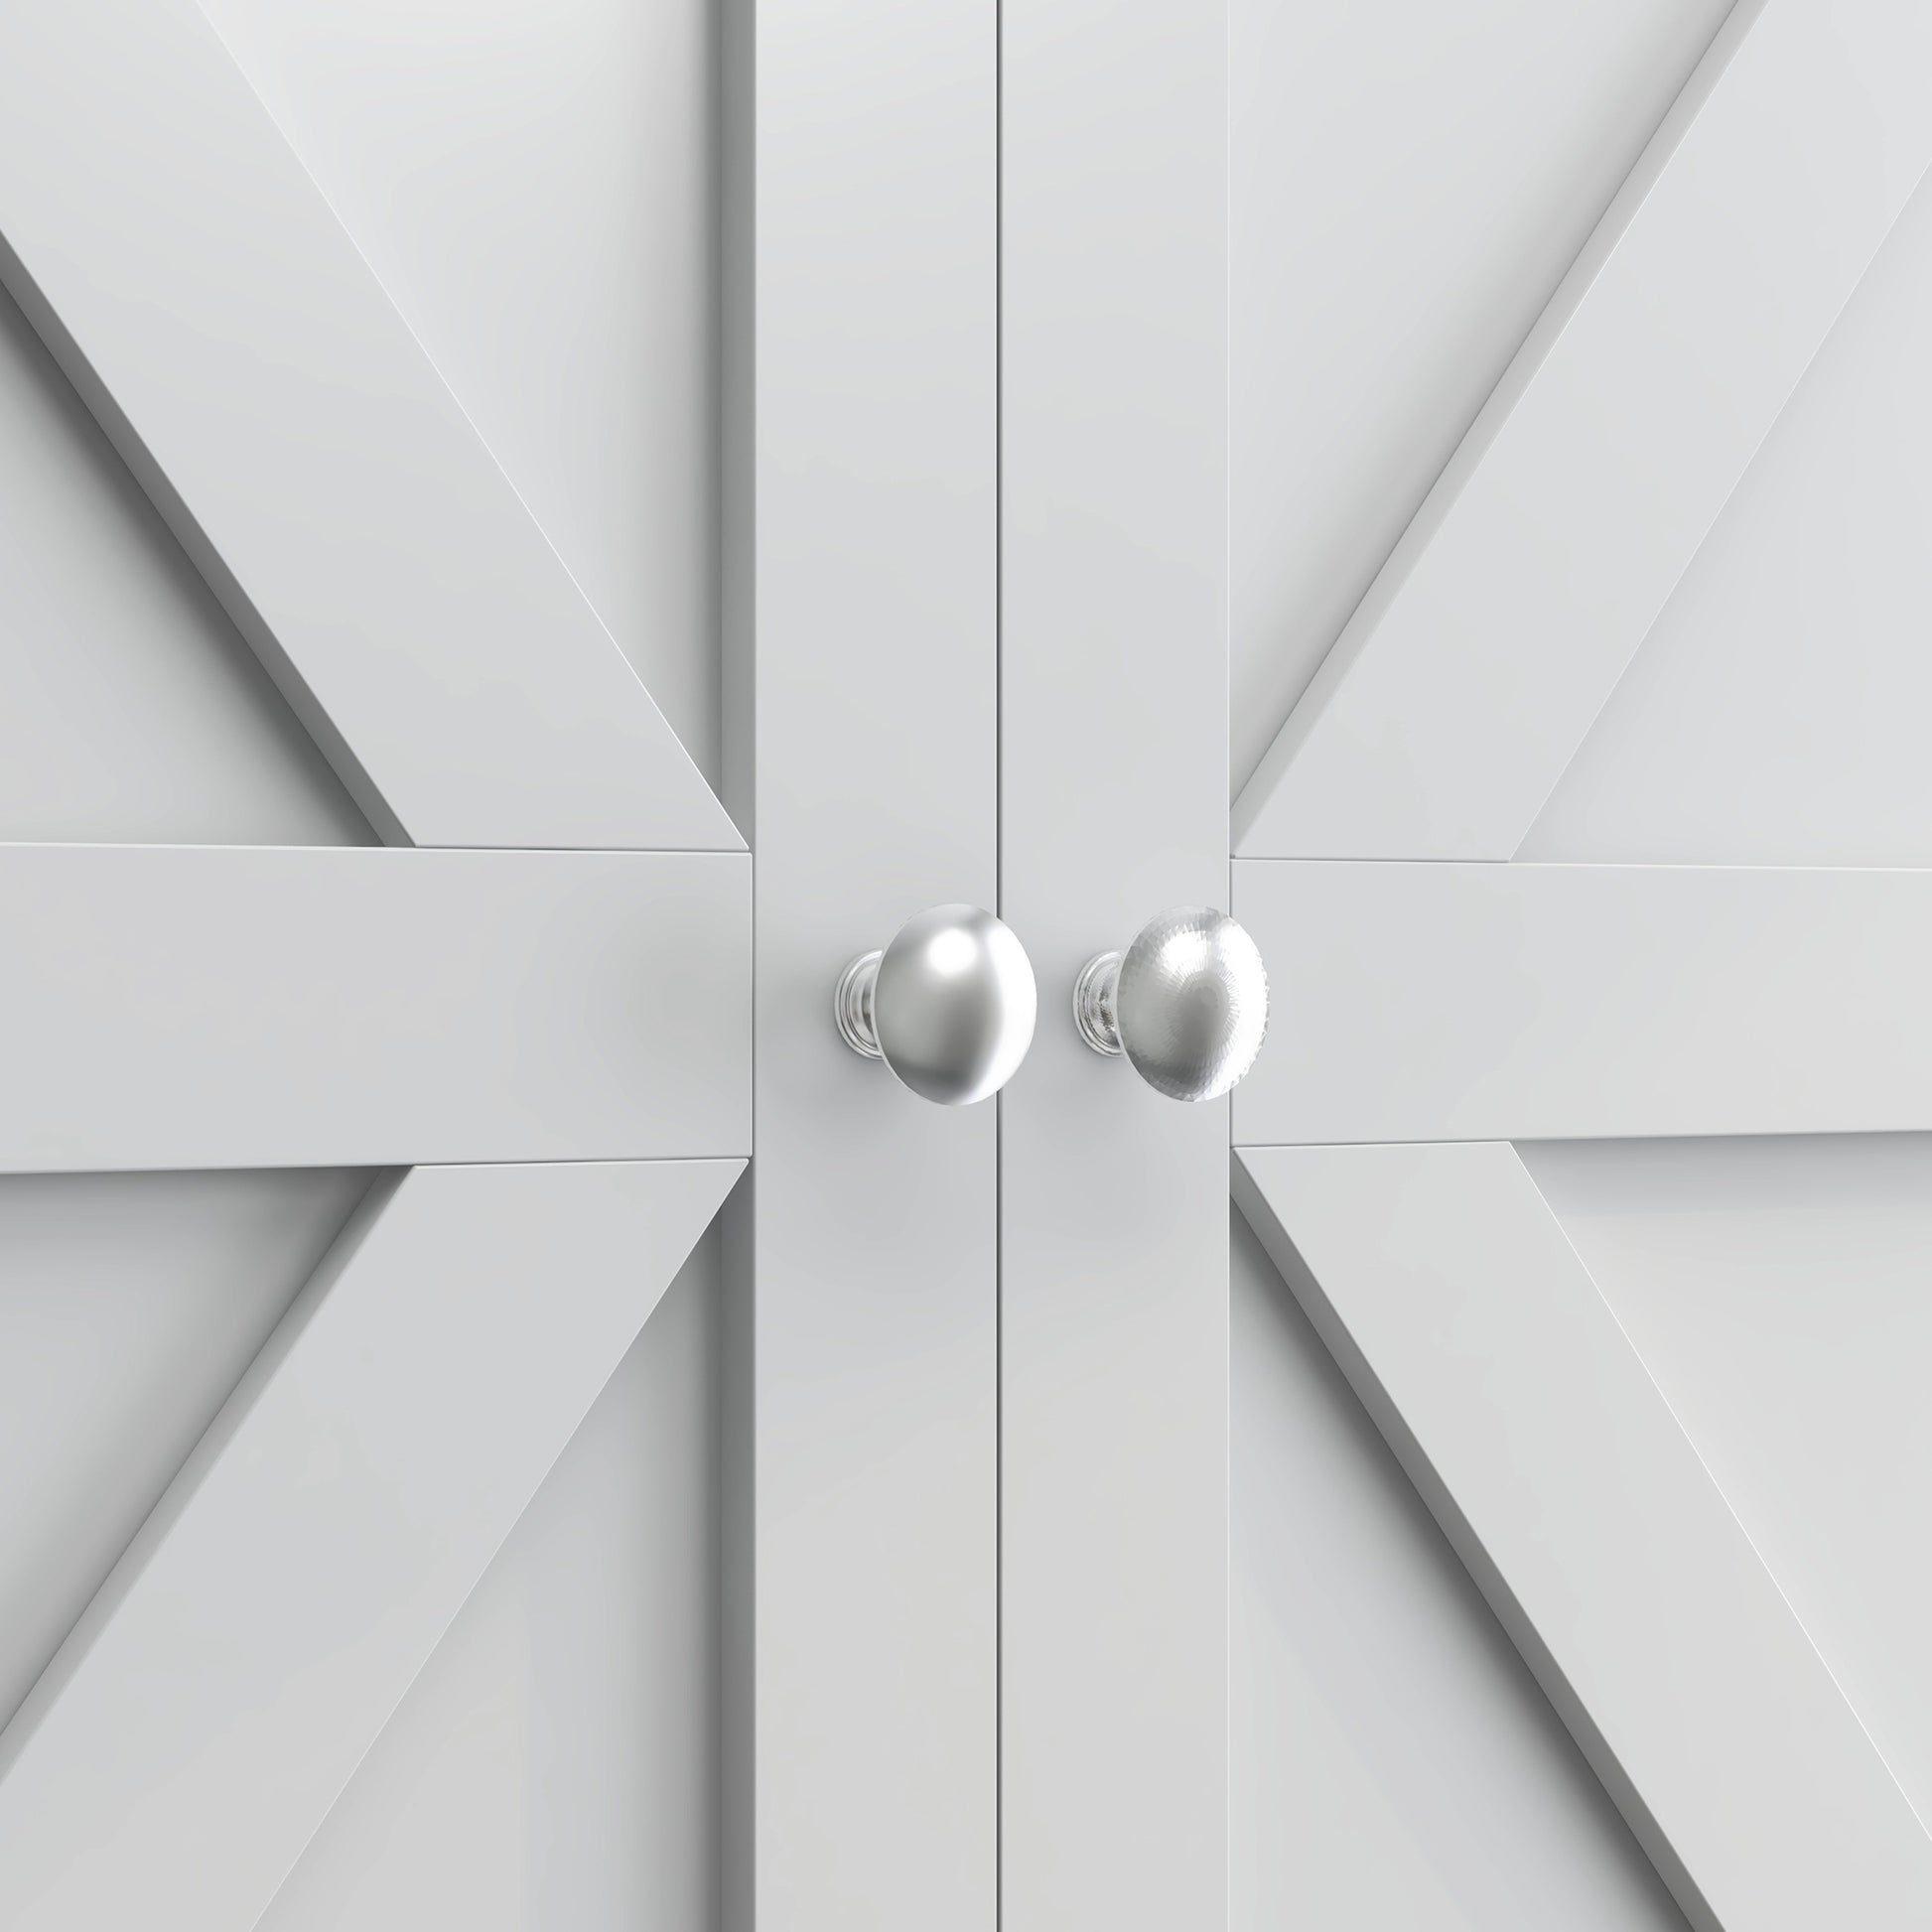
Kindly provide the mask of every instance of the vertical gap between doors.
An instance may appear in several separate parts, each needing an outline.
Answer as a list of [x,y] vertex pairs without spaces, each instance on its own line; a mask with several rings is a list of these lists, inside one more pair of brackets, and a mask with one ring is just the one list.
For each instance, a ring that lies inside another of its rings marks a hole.
[[[996,904],[999,917],[1005,917],[1004,871],[1004,0],[994,0],[995,77],[995,705]],[[995,1256],[996,1260],[995,1354],[995,1929],[1003,1925],[1004,1915],[1004,1094],[996,1097]]]

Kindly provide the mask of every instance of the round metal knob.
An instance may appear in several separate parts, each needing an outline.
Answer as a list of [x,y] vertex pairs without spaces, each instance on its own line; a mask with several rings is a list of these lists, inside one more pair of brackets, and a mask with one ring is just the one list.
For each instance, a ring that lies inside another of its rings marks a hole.
[[1148,922],[1125,951],[1096,954],[1082,969],[1074,986],[1074,1018],[1082,1040],[1097,1053],[1125,1056],[1137,1072],[1161,1094],[1183,1101],[1204,1101],[1228,1092],[1251,1068],[1265,1037],[1268,1016],[1268,976],[1254,940],[1232,917],[1210,908],[1185,906],[1167,910]]
[[885,949],[862,954],[846,965],[833,1002],[840,1035],[853,1051],[882,1061],[901,1083],[928,1100],[947,1105],[972,1104],[998,1091],[1018,1069],[1032,1041],[1036,1012],[1036,985],[1026,951],[1013,931],[993,914],[971,904],[955,903],[931,907],[906,922]]

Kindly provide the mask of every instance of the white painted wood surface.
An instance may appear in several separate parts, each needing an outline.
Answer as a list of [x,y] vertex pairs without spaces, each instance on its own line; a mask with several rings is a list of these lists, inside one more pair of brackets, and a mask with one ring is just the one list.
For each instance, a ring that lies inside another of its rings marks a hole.
[[1239,792],[1599,222],[1614,203],[1732,7],[1732,0],[1230,0],[1230,178],[1231,779]]
[[1515,857],[1540,861],[1809,866],[1932,865],[1932,773],[1922,726],[1932,709],[1932,583],[1924,567],[1923,535],[1932,523],[1932,177],[1922,182]]
[[1236,1144],[1895,1131],[1932,1126],[1932,1029],[1922,992],[1932,974],[1932,871],[1239,861],[1235,866],[1235,912],[1253,931],[1280,989],[1272,1035],[1233,1103]]
[[718,1692],[722,1607],[718,1571],[721,1297],[716,1223],[699,1242],[265,1912],[256,1932],[416,1932],[433,1923],[473,1932],[546,1932],[547,1927],[621,1928],[621,1932],[716,1932],[720,1926]]
[[838,971],[927,904],[997,901],[997,13],[980,0],[848,0],[838,8],[738,7],[727,11],[726,797],[756,846],[756,1176],[731,1232],[734,1308],[729,1389],[734,1516],[726,1560],[734,1644],[727,1684],[726,1924],[774,1932],[866,1927],[984,1932],[998,1912],[998,1292],[996,1109],[932,1107],[841,1044],[830,1012]]
[[1743,36],[1724,34],[1708,62],[1724,69],[1688,129],[1667,122],[1654,187],[1619,199],[1351,620],[1236,805],[1236,849],[1242,856],[1506,859],[1514,852],[1932,158],[1932,22],[1912,0],[1770,0]]
[[736,849],[739,837],[630,668],[193,0],[101,0],[85,8],[17,8],[0,25],[0,276],[21,305],[364,812],[392,843]]
[[1675,1903],[1253,1232],[1236,1213],[1231,1240],[1231,1927],[1247,1932],[1306,1927],[1372,1932],[1686,1932]]
[[0,1487],[0,1727],[1,1731],[368,1189],[372,1175],[358,1170],[0,1175],[0,1464],[24,1475]]
[[331,849],[0,846],[0,901],[8,906],[11,939],[0,951],[0,1033],[8,1104],[0,1114],[0,1171],[181,1169],[741,1155],[749,1151],[750,860],[736,854],[397,852]]
[[1173,903],[1223,904],[1226,887],[1227,521],[1226,9],[1219,3],[1008,0],[1002,9],[1001,907],[1031,950],[1042,1014],[1030,1057],[1001,1098],[1001,1919],[1006,1932],[1158,1932],[1223,1925],[1227,1914],[1227,1241],[1225,1105],[1177,1106],[1078,1043],[1067,1007],[1078,966]]
[[0,840],[150,841],[171,843],[370,844],[373,833],[14,303],[0,290]]
[[1932,1344],[1932,1135],[1525,1144],[1517,1148],[1524,1165],[1920,1817],[1932,1821],[1932,1658],[1923,1639],[1932,1610],[1932,1568],[1925,1540],[1900,1528],[1923,1519],[1932,1490],[1932,1410],[1922,1399]]
[[1810,1932],[1823,1924],[1915,1928],[1932,1916],[1932,1844],[1511,1148],[1488,1145],[1246,1150],[1235,1159],[1236,1198],[1698,1931]]
[[[837,22],[735,8],[732,803],[759,844],[760,1175],[738,1201],[733,1796],[757,1837],[728,1858],[732,1922],[917,1923],[978,1932],[1003,1908],[1039,1930],[1222,1922],[1225,1864],[1225,1119],[1185,1115],[1043,1026],[1036,1055],[1004,1103],[1008,1239],[1006,1685],[1001,1688],[995,1559],[994,1117],[925,1111],[837,1048],[823,1023],[829,977],[920,903],[956,895],[996,902],[993,194],[996,84],[991,14],[953,3],[895,10],[869,1]],[[1226,903],[1220,703],[1222,480],[1203,456],[1220,433],[1218,266],[1189,251],[1221,158],[1198,139],[1223,76],[1194,57],[1212,19],[1169,10],[1025,4],[1007,12],[1007,910],[1034,946],[1048,1008],[1085,954],[1179,897]],[[1811,992],[1869,986],[1868,1016],[1895,1010],[1917,960],[1917,911],[1835,897],[1837,921],[1754,1005],[1756,946],[1789,950],[1785,919],[1720,895],[1700,912],[1559,909],[1548,965],[1602,1030],[1568,1059],[1521,1017],[1425,982],[1441,935],[1408,901],[1298,902],[1270,950],[1280,993],[1274,1053],[1335,1013],[1352,1027],[1321,1041],[1321,1108],[1596,1107],[1607,1091],[1633,1118],[1722,1117],[1742,1064],[1756,1105],[1791,1063],[1759,1052],[1778,989],[1800,999],[1800,1087],[1776,1103],[1863,1107],[1903,1070],[1867,1065],[1874,1035],[1825,1033]],[[501,1129],[505,1079],[547,1081],[540,1131],[628,1134],[645,1117],[688,1138],[710,1095],[740,1095],[728,1141],[748,1143],[743,1040],[735,1083],[658,1078],[690,1045],[612,964],[626,945],[669,942],[655,886],[647,921],[575,895],[524,906],[523,923],[560,934],[542,971],[512,986],[539,941],[517,923],[514,893],[421,936],[439,902],[266,890],[241,913],[221,908],[178,1013],[215,1031],[217,1000],[259,1023],[305,1079],[337,1081],[339,1159],[381,1136]],[[460,824],[578,810],[568,834],[636,806],[658,774],[548,750],[463,765]],[[152,921],[133,900],[99,920],[114,1003],[145,979],[155,993],[135,1044],[166,1059]],[[413,987],[415,1035],[334,1065],[304,1023],[350,993],[379,1017]],[[1502,914],[1444,919],[1449,963],[1524,965]],[[384,630],[433,687],[473,667],[468,632]],[[79,1015],[81,948],[31,946],[47,1011]],[[450,742],[436,715],[400,766],[442,806]],[[243,1105],[296,1119],[276,1062],[232,1066]],[[420,836],[377,796],[353,744],[332,749],[390,837]],[[1676,1091],[1683,1041],[1661,1040],[1608,1080],[1659,1013],[1692,1038],[1688,1098]],[[1005,1899],[997,1896],[995,1714],[1007,1721]],[[1520,720],[1462,712],[1462,757],[1500,735],[1507,763]],[[517,674],[541,626],[477,615]],[[122,1089],[94,1088],[85,1132],[112,1137],[127,1121]],[[1690,969],[1665,957],[1672,918],[1714,922]],[[251,175],[213,198],[222,220],[265,192]],[[1390,1013],[1434,1015],[1412,1063]],[[361,1831],[380,1832],[393,1778],[364,1794]],[[346,1853],[315,1921],[355,1894]],[[1536,1895],[1562,1918],[1563,1881],[1467,1898]],[[193,15],[152,8],[135,46]],[[419,987],[397,956],[441,944]],[[50,1052],[35,1095],[72,1083]],[[343,931],[284,958],[332,912]]]
[[244,1932],[256,1919],[623,1354],[744,1164],[697,1162],[418,1169],[374,1190],[335,1245],[5,1733],[0,1759],[0,1919],[23,1932],[77,1932],[167,1917],[205,1932]]
[[717,0],[503,0],[456,8],[441,0],[203,0],[204,11],[455,397],[714,790],[720,782],[718,528],[720,56]]

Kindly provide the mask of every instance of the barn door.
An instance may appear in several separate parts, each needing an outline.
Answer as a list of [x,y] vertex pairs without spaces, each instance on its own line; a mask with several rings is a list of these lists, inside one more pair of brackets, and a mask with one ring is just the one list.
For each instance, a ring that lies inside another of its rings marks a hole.
[[[2,477],[0,1252],[7,1444],[0,1918],[10,1925],[931,1925],[1917,1926],[1932,1920],[1921,1481],[1932,883],[1920,699],[1932,34],[1903,0],[1381,9],[1068,4],[427,11],[100,0],[15,9],[0,33]],[[844,1051],[825,1014],[833,971],[927,902],[994,903],[1031,947],[1044,1002],[1036,1051],[995,1110],[923,1108]],[[1178,1106],[1080,1043],[1063,1004],[1082,962],[1170,904],[1232,905],[1272,970],[1271,1040],[1234,1101]]]
[[[1740,8],[1401,9],[1403,46],[1334,12],[1321,60],[1295,9],[1251,6],[1237,35],[1236,299],[1237,683],[1233,897],[1282,989],[1276,1029],[1232,1110],[1237,1241],[1235,1863],[1239,1922],[1276,1923],[1297,1903],[1323,1924],[1918,1926],[1932,1918],[1921,1644],[1926,1571],[1898,1545],[1922,1507],[1926,1128],[1931,1127],[1932,803],[1922,759],[1926,311],[1932,42],[1924,9],[1887,0],[1773,0]],[[1489,1623],[1355,1424],[1365,1412],[1495,1620]]]
[[924,1107],[842,1047],[828,1018],[837,966],[927,902],[996,899],[994,21],[979,5],[843,7],[836,22],[706,4],[257,7],[248,0],[96,0],[9,9],[0,38],[0,1922],[11,1928],[423,1926],[987,1925],[996,1858],[995,1115]]
[[[1932,804],[1922,748],[1932,26],[1902,0],[1782,0],[1712,6],[1062,7],[1008,0],[1003,40],[1003,900],[1050,989],[1166,902],[1232,902],[1270,970],[1270,1038],[1231,1107],[1234,1249],[1203,1149],[1223,1133],[1047,1031],[1003,1101],[1003,1903],[1008,1925],[1904,1927],[1932,1922],[1921,1517],[1932,1071]],[[1222,682],[1232,634],[1233,823],[1219,841]]]

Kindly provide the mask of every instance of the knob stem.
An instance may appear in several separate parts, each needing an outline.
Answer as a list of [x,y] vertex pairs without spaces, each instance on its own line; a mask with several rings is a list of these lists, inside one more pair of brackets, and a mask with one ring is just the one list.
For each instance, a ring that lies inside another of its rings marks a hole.
[[874,1005],[875,991],[884,950],[877,949],[855,956],[844,969],[835,988],[834,1010],[840,1035],[849,1048],[864,1057],[877,1060],[885,1057],[877,1034]]
[[1114,950],[1096,954],[1085,963],[1076,979],[1073,994],[1073,1015],[1080,1039],[1093,1051],[1104,1056],[1118,1056],[1124,1051],[1119,1029],[1117,1002],[1122,953]]

